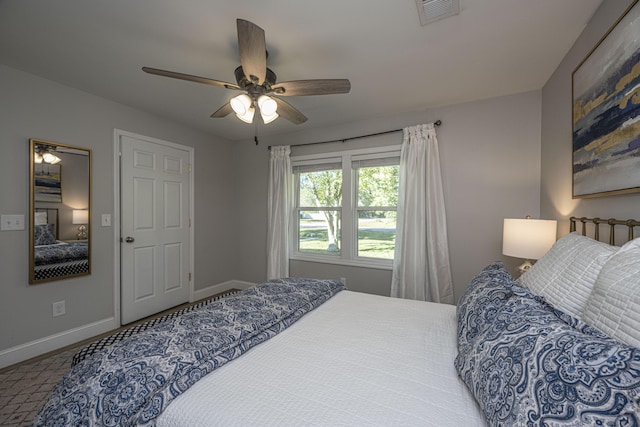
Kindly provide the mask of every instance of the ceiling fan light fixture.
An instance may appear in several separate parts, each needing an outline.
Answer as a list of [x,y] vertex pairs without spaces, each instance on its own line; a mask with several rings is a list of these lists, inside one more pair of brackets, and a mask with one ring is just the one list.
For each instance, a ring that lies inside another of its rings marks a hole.
[[42,156],[42,160],[46,163],[51,164],[56,164],[61,162],[61,158],[49,152],[47,152]]
[[242,121],[246,123],[252,123],[255,111],[255,108],[251,107],[249,108],[248,108],[244,114],[242,114],[236,113],[236,116]]
[[35,152],[34,155],[34,163],[39,164],[41,164],[43,162],[43,158],[41,154],[37,152]]
[[275,114],[277,110],[277,104],[275,100],[265,95],[261,95],[258,99],[258,105],[263,116],[263,118],[266,116],[271,116]]
[[[250,109],[253,110],[252,105],[253,103],[250,97],[246,94],[242,94],[235,97],[230,100],[231,107],[238,116],[238,117],[247,115]],[[253,117],[253,113],[251,113],[251,118]]]
[[[268,123],[281,116],[292,123],[298,125],[307,121],[307,117],[294,107],[279,97],[336,94],[349,93],[351,85],[348,79],[315,79],[288,81],[276,83],[277,79],[275,73],[266,66],[267,54],[264,30],[252,22],[242,19],[237,19],[238,48],[240,56],[240,66],[236,67],[234,73],[237,84],[194,75],[148,67],[142,67],[143,72],[150,74],[246,92],[232,98],[212,114],[211,118],[222,118],[228,116],[233,111],[240,120],[248,123],[252,123],[255,110],[259,109],[264,122]],[[420,0],[424,1],[460,1],[458,0]],[[272,94],[277,96],[270,97],[265,94]]]
[[264,124],[268,124],[272,122],[279,117],[279,115],[276,111],[272,114],[268,115],[261,109],[260,111]]

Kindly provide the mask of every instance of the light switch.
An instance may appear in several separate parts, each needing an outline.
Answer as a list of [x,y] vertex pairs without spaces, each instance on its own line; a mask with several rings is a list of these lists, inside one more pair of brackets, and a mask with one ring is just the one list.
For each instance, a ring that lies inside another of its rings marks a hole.
[[107,227],[111,226],[111,214],[102,214],[101,219],[101,224],[103,227]]
[[25,226],[24,215],[0,215],[0,230],[5,231],[24,230]]

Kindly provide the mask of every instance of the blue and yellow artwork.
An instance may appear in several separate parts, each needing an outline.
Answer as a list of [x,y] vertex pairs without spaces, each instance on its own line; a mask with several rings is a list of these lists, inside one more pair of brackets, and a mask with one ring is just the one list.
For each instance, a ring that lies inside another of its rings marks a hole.
[[635,3],[630,8],[573,73],[573,198],[640,191],[640,63],[640,6]]
[[60,165],[51,165],[43,163],[43,164],[34,164],[34,193],[35,201],[52,202],[62,202]]

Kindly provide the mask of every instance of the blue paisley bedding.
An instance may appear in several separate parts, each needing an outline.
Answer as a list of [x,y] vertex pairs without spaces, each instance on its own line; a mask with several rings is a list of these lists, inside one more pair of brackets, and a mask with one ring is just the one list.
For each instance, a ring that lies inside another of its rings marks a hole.
[[458,355],[454,363],[459,374],[475,397],[490,426],[640,426],[640,350],[611,339],[583,322],[556,309],[515,282],[500,262],[485,268],[470,284],[458,305]]
[[35,265],[45,265],[71,261],[82,260],[88,258],[88,244],[85,242],[73,242],[71,243],[62,243],[39,246],[36,246],[34,252],[34,261]]
[[56,386],[49,400],[33,422],[37,426],[67,426],[71,425],[114,426],[155,425],[155,420],[171,401],[208,373],[239,356],[252,347],[269,339],[345,288],[340,281],[307,279],[282,279],[267,282],[162,323],[109,347],[76,365]]

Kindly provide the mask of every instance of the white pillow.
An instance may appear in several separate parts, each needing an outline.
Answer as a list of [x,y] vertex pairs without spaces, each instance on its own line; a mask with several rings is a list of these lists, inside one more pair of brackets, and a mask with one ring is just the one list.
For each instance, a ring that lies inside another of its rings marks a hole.
[[640,237],[627,243],[605,263],[598,277],[591,295],[585,307],[583,314],[583,321],[614,338],[629,345],[640,348]]
[[34,215],[34,225],[45,225],[48,223],[47,218],[47,212],[35,212]]
[[619,248],[592,239],[575,232],[562,236],[549,251],[518,279],[521,284],[531,290],[534,294],[542,296],[555,307],[579,319],[601,269],[605,263]]

